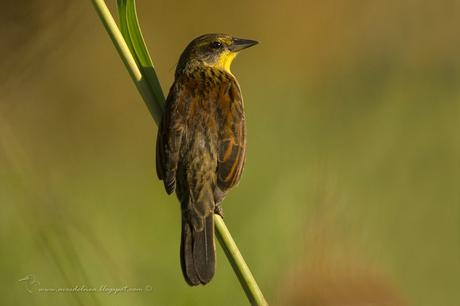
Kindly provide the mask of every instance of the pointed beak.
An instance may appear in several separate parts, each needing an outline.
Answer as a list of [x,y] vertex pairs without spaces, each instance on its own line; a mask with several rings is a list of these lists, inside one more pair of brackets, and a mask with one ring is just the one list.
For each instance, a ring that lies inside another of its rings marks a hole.
[[258,44],[258,42],[254,40],[243,39],[237,38],[233,38],[233,42],[232,44],[228,49],[233,52],[238,52],[242,50]]

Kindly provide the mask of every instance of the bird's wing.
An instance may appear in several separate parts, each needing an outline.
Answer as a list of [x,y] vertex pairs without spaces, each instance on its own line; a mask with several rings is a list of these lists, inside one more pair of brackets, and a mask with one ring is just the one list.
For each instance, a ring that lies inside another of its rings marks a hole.
[[179,98],[182,95],[177,91],[181,89],[174,83],[166,100],[165,110],[159,126],[156,144],[156,165],[157,175],[160,180],[163,180],[165,188],[168,194],[170,194],[175,190],[176,180],[176,174],[180,150],[184,128],[182,109],[183,103],[180,103]]
[[245,160],[246,139],[245,126],[245,120],[243,107],[243,103],[239,86],[233,79],[219,96],[218,102],[218,106],[222,115],[222,120],[219,138],[219,149],[217,175],[217,184],[223,193],[238,183],[241,176]]

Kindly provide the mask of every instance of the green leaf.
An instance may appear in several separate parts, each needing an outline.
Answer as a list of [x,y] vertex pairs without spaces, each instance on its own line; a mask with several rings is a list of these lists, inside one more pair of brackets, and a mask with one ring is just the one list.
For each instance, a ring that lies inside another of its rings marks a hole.
[[156,106],[163,110],[165,98],[148,51],[141,31],[136,11],[135,0],[117,0],[121,31],[138,65],[143,76],[148,83],[155,101]]
[[126,42],[132,51],[134,49],[130,47],[132,46],[131,41],[129,38],[128,27],[127,28],[126,8],[126,0],[118,0],[117,2],[118,14],[119,16],[120,30]]

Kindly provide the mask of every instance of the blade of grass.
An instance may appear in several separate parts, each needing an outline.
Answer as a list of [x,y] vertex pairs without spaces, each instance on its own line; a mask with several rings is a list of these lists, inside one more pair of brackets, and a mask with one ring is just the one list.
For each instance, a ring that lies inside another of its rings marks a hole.
[[162,111],[164,107],[165,98],[151,59],[141,32],[136,10],[135,0],[117,0],[118,7],[120,26],[122,34],[126,41],[140,69],[142,74],[146,79],[151,88],[152,93],[154,97],[154,101]]
[[[129,37],[127,22],[126,5],[126,1],[122,0],[117,0],[117,6],[118,12],[119,24],[120,30],[124,38],[125,37]],[[125,39],[126,42],[130,50],[133,51],[134,49],[132,45],[132,43],[130,39]]]
[[124,38],[106,5],[104,0],[92,0],[97,13],[99,16],[105,28],[111,39],[131,77],[142,97],[157,125],[161,121],[162,108],[157,105],[149,85],[146,79],[142,74]]
[[[163,109],[164,101],[164,96],[142,36],[136,13],[134,0],[118,0],[118,9],[120,16],[121,27],[124,35],[119,30],[111,14],[103,0],[92,0],[97,12],[114,44],[118,52],[149,109],[156,123],[159,123]],[[218,239],[249,300],[252,305],[268,305],[249,268],[244,260],[222,218],[218,215],[214,215],[216,230]],[[133,52],[130,51],[130,45]]]
[[245,292],[247,297],[252,305],[268,305],[257,283],[244,259],[223,220],[219,215],[215,214],[214,219],[216,229],[217,237],[237,277]]

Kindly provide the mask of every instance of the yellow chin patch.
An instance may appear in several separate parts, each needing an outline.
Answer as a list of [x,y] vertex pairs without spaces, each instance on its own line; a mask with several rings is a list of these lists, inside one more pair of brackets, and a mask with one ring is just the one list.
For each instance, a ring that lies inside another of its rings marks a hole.
[[224,52],[220,57],[217,63],[216,64],[216,68],[223,70],[229,73],[231,73],[231,71],[230,70],[232,61],[233,61],[237,54],[236,52]]

